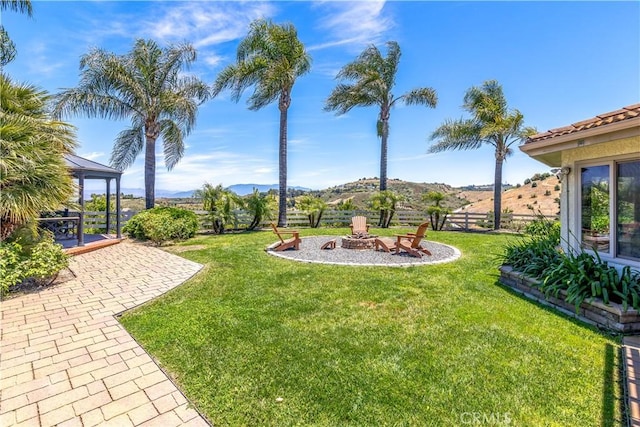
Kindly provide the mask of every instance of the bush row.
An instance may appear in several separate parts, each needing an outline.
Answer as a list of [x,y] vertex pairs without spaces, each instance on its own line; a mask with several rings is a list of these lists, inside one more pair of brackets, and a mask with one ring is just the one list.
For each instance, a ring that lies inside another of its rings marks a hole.
[[143,211],[133,216],[126,224],[122,230],[131,237],[141,240],[149,240],[158,246],[170,240],[184,240],[193,237],[198,230],[199,224],[197,215],[192,211],[180,208],[172,207],[158,207]]
[[6,294],[12,287],[28,280],[32,280],[41,285],[51,283],[57,276],[58,272],[68,266],[68,258],[60,245],[54,243],[54,239],[49,233],[34,242],[26,242],[22,239],[0,242],[0,295]]
[[584,251],[564,253],[559,249],[559,230],[537,221],[532,227],[532,237],[523,238],[507,246],[501,261],[519,271],[540,281],[539,288],[545,295],[558,298],[561,291],[566,291],[565,301],[576,306],[576,312],[584,301],[599,298],[606,304],[613,302],[622,304],[624,311],[630,306],[640,310],[640,272],[631,269],[627,266],[620,271],[601,259],[597,252],[593,255]]

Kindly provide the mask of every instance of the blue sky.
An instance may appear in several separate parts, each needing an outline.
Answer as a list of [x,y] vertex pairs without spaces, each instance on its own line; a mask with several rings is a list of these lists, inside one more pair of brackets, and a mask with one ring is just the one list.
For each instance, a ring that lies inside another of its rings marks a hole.
[[[3,13],[2,21],[18,48],[18,57],[4,69],[14,80],[32,83],[53,93],[78,83],[79,57],[96,46],[122,55],[131,49],[136,38],[152,38],[162,44],[189,41],[198,49],[198,59],[190,71],[211,84],[219,71],[234,59],[238,41],[245,35],[250,21],[263,16],[277,23],[292,22],[313,59],[312,72],[297,81],[289,114],[289,185],[319,189],[379,174],[379,141],[375,134],[376,107],[358,108],[341,117],[322,111],[324,101],[336,84],[335,75],[343,65],[353,60],[367,45],[396,40],[402,50],[395,95],[420,86],[434,87],[440,99],[436,108],[396,106],[390,118],[388,177],[420,182],[441,182],[456,186],[493,183],[494,159],[491,147],[470,151],[427,154],[430,133],[448,118],[460,118],[466,113],[460,108],[465,90],[492,78],[501,82],[510,106],[523,112],[526,124],[541,131],[569,124],[640,101],[640,2],[535,2],[301,1],[193,2],[115,1],[34,1],[34,18],[9,12]],[[225,93],[200,107],[197,127],[187,139],[186,157],[169,173],[159,151],[156,188],[179,191],[200,188],[202,184],[277,183],[278,110],[275,104],[256,112],[246,109],[246,97],[236,104]],[[76,154],[107,164],[115,137],[128,123],[75,117],[66,120],[76,126],[80,145]],[[504,166],[504,181],[514,184],[548,168],[517,150]],[[141,157],[123,176],[123,187],[143,188],[143,166]]]

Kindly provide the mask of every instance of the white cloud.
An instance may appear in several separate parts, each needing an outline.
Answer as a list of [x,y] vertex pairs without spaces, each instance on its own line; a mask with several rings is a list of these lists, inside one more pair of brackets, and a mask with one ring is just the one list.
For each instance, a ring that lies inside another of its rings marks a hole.
[[174,41],[191,40],[196,48],[206,47],[237,39],[245,35],[250,22],[259,18],[267,18],[273,15],[274,9],[268,2],[206,2],[175,3],[169,2],[164,4],[153,17],[142,24],[142,28],[146,28],[151,37],[166,41]]
[[79,154],[79,156],[85,158],[89,160],[93,160],[94,161],[103,157],[106,154],[103,152],[99,152],[93,151],[95,152],[83,153]]
[[347,2],[319,2],[315,4],[316,8],[321,9],[320,13],[323,17],[319,25],[330,34],[329,40],[309,47],[309,51],[318,50],[336,46],[349,45],[359,49],[366,45],[379,42],[382,35],[393,26],[393,19],[383,13],[386,0],[373,0],[369,1]]
[[56,70],[60,69],[66,65],[64,61],[60,60],[57,61],[47,54],[50,50],[44,41],[40,41],[28,47],[28,53],[29,61],[26,63],[30,74],[36,74],[41,77],[43,76],[48,77],[52,75]]

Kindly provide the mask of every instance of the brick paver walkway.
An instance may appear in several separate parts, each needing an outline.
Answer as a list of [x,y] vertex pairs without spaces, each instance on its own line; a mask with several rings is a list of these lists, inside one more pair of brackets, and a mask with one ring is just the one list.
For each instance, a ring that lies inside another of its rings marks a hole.
[[627,375],[628,406],[629,412],[629,425],[636,427],[640,427],[640,336],[626,336],[623,341],[623,363],[625,363],[625,371]]
[[77,278],[40,291],[1,302],[0,349],[0,425],[59,426],[82,426],[107,425],[208,426],[207,422],[190,406],[182,394],[146,353],[121,326],[114,315],[143,303],[179,285],[200,270],[200,265],[154,248],[123,242],[123,243],[72,258],[71,267]]

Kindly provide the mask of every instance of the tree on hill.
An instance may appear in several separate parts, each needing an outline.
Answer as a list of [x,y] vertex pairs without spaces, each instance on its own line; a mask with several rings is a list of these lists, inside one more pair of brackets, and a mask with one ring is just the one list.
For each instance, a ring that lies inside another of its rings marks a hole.
[[237,49],[237,63],[228,66],[219,73],[214,85],[214,97],[223,90],[230,89],[234,100],[238,102],[245,89],[254,85],[254,92],[248,100],[249,109],[258,110],[277,100],[280,113],[279,146],[279,186],[278,227],[286,227],[287,191],[287,132],[288,110],[291,104],[291,95],[294,84],[297,78],[309,72],[311,67],[311,58],[298,38],[296,28],[291,24],[278,25],[266,20],[260,19],[251,23],[248,35],[240,43]]
[[424,105],[431,108],[435,108],[437,101],[437,95],[435,90],[429,87],[416,88],[399,96],[394,96],[392,92],[396,82],[396,76],[401,53],[398,43],[394,41],[386,42],[387,50],[387,57],[383,56],[379,49],[373,45],[364,50],[354,61],[346,65],[341,69],[336,78],[348,81],[353,83],[339,83],[325,102],[325,111],[335,111],[339,114],[345,114],[353,108],[363,106],[379,106],[379,112],[377,127],[377,135],[381,139],[380,180],[379,191],[387,191],[387,159],[390,113],[396,103],[402,102],[406,105]]
[[523,142],[527,137],[536,133],[534,128],[524,126],[524,116],[517,110],[509,110],[501,85],[496,80],[490,80],[483,83],[481,87],[472,87],[465,93],[463,108],[472,115],[470,119],[447,120],[431,134],[430,139],[437,142],[428,149],[433,153],[448,150],[461,150],[478,149],[484,144],[492,145],[495,149],[494,208],[494,229],[500,229],[502,186],[502,173],[503,163],[507,156],[512,153],[511,146],[515,143]]
[[195,77],[182,75],[182,71],[196,60],[196,50],[189,44],[173,45],[163,50],[153,40],[137,40],[132,50],[121,57],[97,48],[80,58],[81,76],[79,85],[75,88],[66,89],[57,95],[54,110],[55,116],[82,114],[92,117],[131,120],[131,127],[120,132],[115,141],[111,156],[111,166],[121,170],[131,166],[139,154],[145,149],[145,204],[147,209],[154,207],[155,198],[156,144],[158,137],[162,139],[165,164],[169,171],[183,158],[185,146],[184,141],[195,125],[198,106],[210,97],[209,86]]

